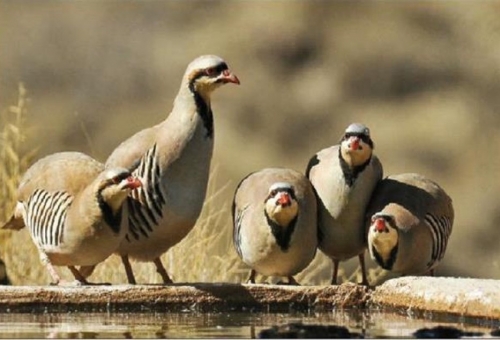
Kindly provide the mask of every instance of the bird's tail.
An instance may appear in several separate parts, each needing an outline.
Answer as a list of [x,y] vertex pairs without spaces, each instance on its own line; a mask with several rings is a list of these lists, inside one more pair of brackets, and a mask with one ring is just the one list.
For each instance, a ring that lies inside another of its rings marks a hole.
[[15,230],[19,230],[25,227],[25,225],[22,212],[24,208],[24,207],[21,202],[18,202],[18,203],[13,214],[9,220],[4,225],[0,227],[0,229]]

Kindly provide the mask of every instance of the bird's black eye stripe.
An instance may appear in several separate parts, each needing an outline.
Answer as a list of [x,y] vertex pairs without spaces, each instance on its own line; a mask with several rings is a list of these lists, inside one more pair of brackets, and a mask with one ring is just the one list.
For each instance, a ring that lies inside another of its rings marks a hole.
[[271,198],[275,197],[278,192],[284,192],[288,193],[295,201],[296,198],[294,190],[291,188],[280,188],[272,190],[266,198],[266,201]]
[[228,69],[228,67],[226,63],[224,62],[220,64],[215,67],[215,71],[216,69],[217,73],[219,73],[223,72],[223,71]]
[[391,226],[391,227],[396,225],[395,220],[396,219],[392,216],[385,216],[383,217],[385,221],[386,221],[389,226]]
[[359,136],[362,141],[368,144],[371,144],[371,140],[369,136],[363,134]]
[[360,133],[347,133],[344,135],[344,139],[347,139],[351,137],[357,137],[361,139],[364,142],[368,144],[370,144],[370,137],[364,134]]
[[130,175],[131,174],[127,172],[123,172],[115,176],[111,179],[112,182],[116,184],[125,179],[129,177]]
[[214,67],[207,68],[204,73],[209,76],[214,76],[218,75],[224,71],[228,69],[228,67],[226,63],[222,63]]

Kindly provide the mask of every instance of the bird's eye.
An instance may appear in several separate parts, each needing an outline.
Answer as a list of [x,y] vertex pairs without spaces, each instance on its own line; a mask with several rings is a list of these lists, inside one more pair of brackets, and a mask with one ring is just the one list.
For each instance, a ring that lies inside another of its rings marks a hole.
[[211,68],[207,68],[205,71],[206,75],[211,77],[216,75],[217,71],[216,68],[212,67]]
[[270,194],[271,196],[275,196],[277,194],[277,190],[272,190]]
[[120,173],[120,174],[115,176],[111,178],[111,182],[114,184],[118,184],[123,180],[130,176],[130,174],[128,173]]

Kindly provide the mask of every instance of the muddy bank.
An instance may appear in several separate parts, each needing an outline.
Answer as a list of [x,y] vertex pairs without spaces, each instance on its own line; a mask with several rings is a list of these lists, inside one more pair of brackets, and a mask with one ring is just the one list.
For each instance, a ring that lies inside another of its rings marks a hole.
[[156,311],[241,311],[285,312],[299,310],[330,310],[334,308],[352,309],[365,307],[369,296],[369,288],[350,283],[334,286],[282,286],[262,284],[251,285],[219,283],[194,283],[164,286],[160,285],[129,285],[66,287],[15,286],[9,287],[0,287],[0,312],[61,312],[76,311],[99,312],[128,311],[133,312]]
[[209,283],[178,284],[169,286],[155,285],[126,285],[74,287],[6,286],[0,287],[0,312],[71,312],[76,311],[101,312],[196,311],[244,311],[283,312],[303,310],[326,311],[336,309],[385,309],[402,311],[406,313],[419,312],[443,313],[448,315],[475,318],[500,319],[500,281],[488,280],[452,278],[406,277],[390,280],[375,288],[369,288],[351,283],[346,283],[336,286],[283,286],[262,284],[250,285],[243,284]]

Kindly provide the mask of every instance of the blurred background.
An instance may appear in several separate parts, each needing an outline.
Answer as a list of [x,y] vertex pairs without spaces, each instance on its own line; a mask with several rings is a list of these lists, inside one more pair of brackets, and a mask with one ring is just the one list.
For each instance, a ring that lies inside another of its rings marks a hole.
[[[456,219],[446,255],[436,274],[500,279],[500,235],[497,231],[500,221],[500,3],[495,1],[414,1],[369,1],[358,2],[336,1],[0,1],[0,107],[5,108],[16,102],[18,82],[24,82],[30,99],[27,121],[28,137],[23,146],[26,150],[37,149],[37,158],[55,152],[71,150],[85,152],[103,161],[120,142],[142,128],[158,123],[168,115],[186,65],[200,54],[217,54],[224,58],[241,81],[241,86],[226,86],[214,94],[212,102],[215,118],[215,141],[213,191],[220,193],[212,200],[212,209],[223,211],[225,217],[204,226],[204,233],[220,236],[226,241],[212,244],[218,250],[217,259],[206,258],[203,267],[236,255],[228,240],[230,236],[229,208],[236,184],[249,172],[271,166],[288,167],[303,171],[310,157],[320,149],[337,143],[349,122],[361,122],[369,126],[386,175],[407,172],[418,172],[435,180],[445,188],[454,201]],[[24,279],[39,263],[19,260],[20,252],[6,254],[4,244],[1,251],[10,270],[19,272],[17,283],[32,283],[41,278],[37,275]],[[313,283],[329,282],[331,267],[329,261],[319,255],[312,265],[306,281]],[[179,280],[211,280],[213,276],[186,278],[181,267],[172,275]],[[345,278],[357,267],[356,259],[343,264]],[[177,255],[184,261],[189,255],[180,248]],[[19,242],[23,236],[15,235],[10,242]]]

